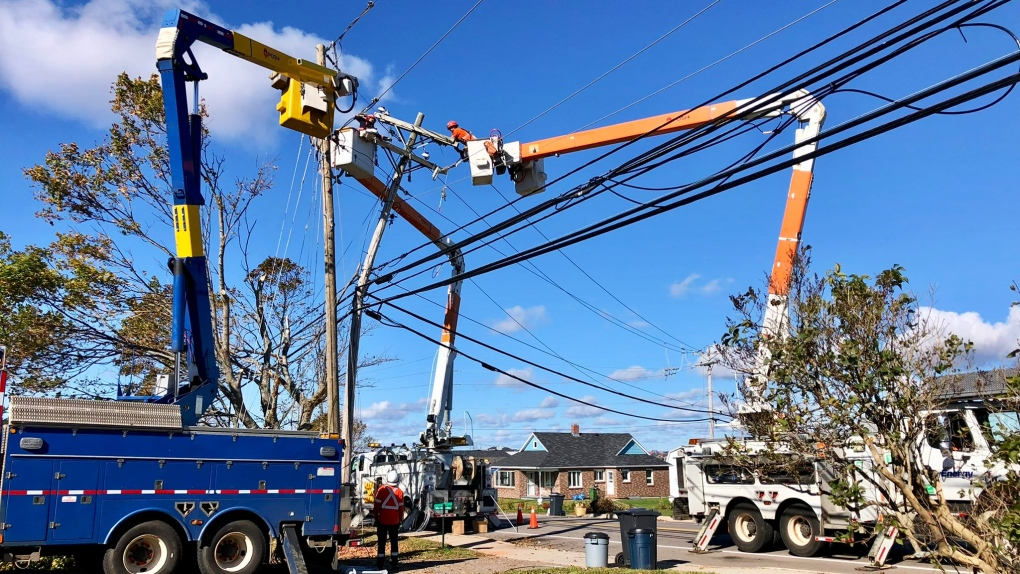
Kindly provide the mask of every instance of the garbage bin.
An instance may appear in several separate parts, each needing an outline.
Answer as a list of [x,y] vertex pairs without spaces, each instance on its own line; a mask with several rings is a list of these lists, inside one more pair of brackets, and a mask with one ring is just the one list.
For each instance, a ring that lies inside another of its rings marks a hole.
[[650,531],[654,534],[653,539],[657,537],[657,517],[661,515],[659,512],[643,508],[633,508],[629,510],[616,512],[620,523],[622,551],[617,554],[615,558],[615,565],[621,567],[630,566],[632,560],[628,540],[628,532],[633,529],[641,529]]
[[627,544],[631,559],[630,568],[637,570],[652,570],[656,569],[657,557],[656,531],[651,529],[636,528],[628,530]]
[[563,505],[565,496],[562,494],[554,493],[549,495],[550,501],[549,516],[564,516]]
[[589,532],[584,535],[585,543],[585,548],[586,568],[608,567],[608,549],[609,535],[601,532]]

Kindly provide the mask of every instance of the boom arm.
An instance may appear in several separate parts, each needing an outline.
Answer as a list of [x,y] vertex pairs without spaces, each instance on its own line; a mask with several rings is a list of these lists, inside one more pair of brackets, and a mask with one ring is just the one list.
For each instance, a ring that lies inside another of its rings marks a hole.
[[[452,425],[451,414],[453,399],[453,367],[456,356],[454,345],[459,314],[462,281],[458,280],[449,286],[441,342],[426,417],[426,428],[420,438],[422,445],[430,449],[449,447],[453,438],[451,434]],[[398,196],[394,198],[393,209],[439,248],[444,249],[453,243],[448,237],[443,236],[437,228],[403,199]],[[373,175],[363,174],[355,179],[384,202],[387,195],[386,185]],[[465,269],[464,262],[460,249],[453,249],[447,254],[451,264],[451,276],[458,277]]]
[[[825,107],[804,89],[784,95],[777,94],[757,100],[736,100],[593,129],[522,144],[512,143],[505,146],[510,158],[511,173],[517,173],[518,193],[525,195],[539,191],[545,180],[543,158],[632,140],[643,135],[658,135],[696,128],[717,121],[728,119],[750,120],[787,114],[796,118],[800,124],[796,132],[794,158],[816,151],[817,142],[803,143],[817,136],[825,120]],[[813,159],[808,159],[794,165],[769,285],[769,300],[763,320],[763,332],[772,336],[783,336],[788,318],[787,297],[791,281],[792,263],[799,247],[813,178]],[[769,358],[764,352],[757,359],[757,372],[750,378],[752,396],[759,396],[768,380],[763,368]]]
[[[191,50],[193,42],[202,42],[277,73],[273,86],[285,90],[279,106],[281,125],[318,137],[325,137],[332,129],[335,96],[354,86],[354,79],[313,63],[294,58],[242,35],[180,10],[171,10],[165,16],[156,45],[157,66],[162,82],[171,175],[176,253],[170,264],[174,275],[171,346],[179,365],[182,358],[188,361],[188,389],[178,389],[179,373],[175,372],[169,394],[157,400],[180,405],[184,424],[194,424],[212,403],[218,389],[219,371],[214,351],[212,313],[207,286],[208,278],[200,213],[204,200],[200,189],[201,171],[201,117],[198,111],[198,81],[206,79]],[[195,81],[194,110],[188,114],[186,81]],[[338,87],[337,77],[345,79]]]

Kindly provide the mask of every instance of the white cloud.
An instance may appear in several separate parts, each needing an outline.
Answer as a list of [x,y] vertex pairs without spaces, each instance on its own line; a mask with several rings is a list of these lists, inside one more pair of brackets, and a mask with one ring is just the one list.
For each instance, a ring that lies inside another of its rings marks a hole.
[[509,422],[508,415],[501,413],[494,414],[482,413],[474,416],[474,421],[480,425],[492,427],[506,427]]
[[539,405],[540,408],[551,408],[555,407],[559,405],[559,400],[556,396],[549,396],[545,397]]
[[929,320],[933,328],[943,328],[947,331],[974,343],[975,362],[980,366],[989,362],[1000,362],[1006,360],[1006,355],[1018,347],[1018,340],[1020,340],[1020,306],[1011,307],[1005,320],[1001,322],[986,322],[979,313],[973,312],[960,313],[925,307],[919,308],[919,316]]
[[505,310],[508,317],[495,323],[492,328],[505,334],[519,331],[525,328],[529,329],[546,322],[547,320],[546,310],[544,306],[538,306],[525,308],[518,305]]
[[722,280],[720,279],[713,279],[700,288],[700,293],[707,295],[714,293],[720,290],[723,287],[721,286]]
[[619,426],[625,424],[624,422],[618,419],[602,416],[595,418],[594,423],[596,427],[615,426]]
[[[576,404],[566,409],[564,414],[570,418],[589,418],[604,414],[604,410],[588,405]],[[597,404],[597,400],[592,396],[583,396],[580,400],[593,404]]]
[[701,277],[700,274],[693,273],[689,275],[684,279],[682,281],[673,283],[670,287],[670,295],[677,298],[684,297],[692,288],[694,282]]
[[639,329],[643,329],[650,326],[648,322],[641,320],[633,320],[628,322],[629,326]]
[[529,367],[524,369],[508,369],[507,372],[511,376],[501,373],[496,377],[495,384],[496,386],[518,390],[523,390],[529,386],[514,378],[515,377],[532,382],[533,374]]
[[635,365],[627,368],[614,371],[608,375],[609,378],[623,381],[644,380],[662,378],[665,374],[660,370],[650,370],[640,366]]
[[[51,0],[6,0],[0,3],[0,52],[10,56],[0,59],[0,87],[26,106],[82,122],[97,129],[111,124],[110,87],[119,72],[145,77],[155,72],[155,43],[164,12],[170,8],[181,7],[229,28],[229,24],[212,14],[205,4],[189,0],[92,0],[80,6],[66,7]],[[215,136],[256,146],[273,141],[281,132],[275,105],[280,93],[268,86],[268,70],[239,59],[210,46],[195,45],[196,59],[210,79],[200,83],[200,96],[206,100],[211,116],[210,126]],[[325,40],[291,27],[278,29],[268,22],[235,26],[237,31],[293,56],[314,59],[316,44]],[[361,79],[368,92],[375,92],[371,63],[357,57],[343,55],[340,67]]]
[[670,399],[678,401],[690,402],[692,399],[701,400],[705,395],[707,389],[699,388],[687,389],[689,390],[673,393],[667,393],[665,396]]
[[420,413],[424,421],[424,407],[427,401],[423,397],[412,403],[401,403],[397,404],[389,401],[383,401],[374,403],[366,408],[356,410],[356,417],[361,420],[366,422],[371,421],[397,421],[412,413]]
[[696,293],[703,295],[711,295],[722,290],[724,283],[727,284],[734,282],[732,278],[725,279],[719,278],[713,279],[703,284],[699,284],[700,274],[696,273],[692,273],[681,281],[670,284],[670,295],[675,298],[683,298],[689,294]]
[[534,408],[529,409],[525,409],[517,412],[512,416],[512,420],[516,422],[531,422],[539,420],[543,420],[552,418],[556,415],[554,409]]

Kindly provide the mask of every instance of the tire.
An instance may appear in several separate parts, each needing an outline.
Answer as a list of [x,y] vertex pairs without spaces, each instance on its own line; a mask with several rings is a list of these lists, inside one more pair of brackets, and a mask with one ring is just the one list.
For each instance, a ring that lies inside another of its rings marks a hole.
[[620,567],[625,567],[626,565],[625,557],[623,552],[618,552],[615,557],[615,566]]
[[104,574],[170,574],[177,566],[182,548],[180,539],[176,531],[168,524],[162,521],[155,520],[139,524],[124,532],[113,547],[106,550],[102,561]]
[[728,528],[731,538],[738,549],[744,552],[754,553],[762,550],[773,542],[775,530],[771,523],[764,520],[758,510],[752,504],[740,503],[733,508],[728,514]]
[[825,544],[814,537],[821,535],[819,522],[812,511],[800,506],[794,506],[786,509],[781,517],[779,531],[783,542],[792,555],[806,557],[815,556],[823,550]]
[[265,555],[265,540],[261,529],[249,520],[238,520],[226,524],[219,528],[207,541],[200,542],[197,553],[199,570],[203,574],[252,574],[262,565]]

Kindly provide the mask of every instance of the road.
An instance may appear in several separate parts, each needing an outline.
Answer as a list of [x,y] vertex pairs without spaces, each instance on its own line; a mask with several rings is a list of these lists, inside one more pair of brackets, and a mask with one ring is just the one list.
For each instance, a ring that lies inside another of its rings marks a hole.
[[[857,569],[868,565],[867,548],[852,548],[848,546],[835,546],[832,552],[818,557],[808,558],[793,556],[785,548],[763,553],[751,554],[739,551],[725,535],[716,536],[709,546],[710,552],[703,554],[691,554],[692,542],[700,527],[692,521],[659,521],[658,526],[658,564],[660,569],[686,565],[703,565],[707,567],[737,567],[750,569],[763,567],[782,568],[844,574],[856,574]],[[517,533],[511,528],[504,528],[488,533],[491,537],[520,544],[534,544],[567,550],[584,551],[583,535],[588,532],[604,532],[610,536],[609,559],[612,565],[615,556],[622,548],[618,522],[614,519],[607,519],[543,516],[540,520],[540,529],[532,530],[523,525]],[[903,559],[904,552],[893,553],[890,563],[902,571],[935,573],[940,571],[922,562]]]

